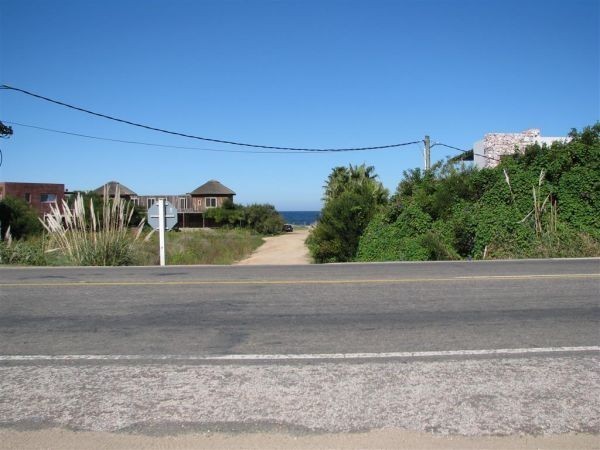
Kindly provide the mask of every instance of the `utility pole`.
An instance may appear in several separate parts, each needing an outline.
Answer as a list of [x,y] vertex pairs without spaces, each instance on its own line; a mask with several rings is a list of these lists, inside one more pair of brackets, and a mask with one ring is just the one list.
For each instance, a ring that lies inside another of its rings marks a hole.
[[425,143],[424,150],[424,166],[426,171],[430,169],[430,138],[427,134],[424,139],[424,145]]

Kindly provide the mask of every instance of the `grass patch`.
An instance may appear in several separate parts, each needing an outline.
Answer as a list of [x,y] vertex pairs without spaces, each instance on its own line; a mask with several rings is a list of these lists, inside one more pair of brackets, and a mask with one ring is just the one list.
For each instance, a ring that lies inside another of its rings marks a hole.
[[[247,257],[264,242],[262,236],[247,230],[235,229],[231,230],[221,229],[199,229],[182,232],[167,232],[165,236],[166,240],[166,264],[171,265],[184,265],[207,264],[226,265],[231,264]],[[79,265],[66,252],[60,251],[48,252],[48,243],[49,239],[47,234],[10,242],[0,241],[0,265],[66,266]],[[158,233],[153,233],[147,241],[139,239],[132,244],[128,253],[127,263],[137,265],[159,265],[158,240]],[[135,231],[129,230],[132,240]]]
[[[248,230],[235,229],[231,230],[221,229],[201,229],[179,232],[167,232],[165,236],[166,254],[166,265],[175,265],[214,264],[223,265],[231,264],[248,256],[264,242],[262,237]],[[158,233],[154,233],[149,239],[138,244],[137,249],[136,262],[140,265],[159,265],[158,242]]]
[[16,240],[8,239],[0,242],[0,264],[5,265],[28,265],[43,266],[48,264],[45,249],[46,245],[45,236],[34,236],[27,239]]

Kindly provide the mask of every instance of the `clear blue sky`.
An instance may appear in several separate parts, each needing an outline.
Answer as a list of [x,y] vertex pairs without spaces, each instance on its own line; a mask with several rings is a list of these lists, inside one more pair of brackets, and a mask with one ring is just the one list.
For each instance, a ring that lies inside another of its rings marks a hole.
[[[367,146],[418,140],[428,133],[433,140],[467,149],[487,132],[514,132],[533,127],[541,128],[543,135],[557,136],[596,122],[600,116],[599,31],[600,17],[598,0],[530,1],[483,0],[429,1],[300,1],[190,1],[81,0],[61,1],[0,0],[0,82],[93,110],[163,128],[215,138],[278,146],[319,147]],[[422,166],[422,146],[365,152],[320,154],[245,154],[150,148],[84,139],[14,126],[14,137],[0,142],[4,157],[0,181],[63,182],[69,190],[96,188],[108,180],[118,180],[140,194],[185,193],[214,178],[236,191],[238,203],[269,202],[281,210],[319,210],[323,183],[333,166],[364,163],[374,166],[384,185],[393,192],[406,169]],[[0,119],[55,129],[120,139],[217,149],[230,147],[159,134],[89,116],[5,90],[0,91]],[[454,153],[437,146],[431,155],[434,161]]]

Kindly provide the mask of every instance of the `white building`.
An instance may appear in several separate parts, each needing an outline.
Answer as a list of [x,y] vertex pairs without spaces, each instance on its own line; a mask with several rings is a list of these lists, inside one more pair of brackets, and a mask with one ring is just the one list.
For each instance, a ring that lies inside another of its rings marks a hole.
[[474,164],[480,168],[488,168],[495,167],[499,162],[501,156],[506,155],[513,154],[519,151],[523,151],[528,146],[536,143],[540,145],[545,144],[549,146],[555,141],[566,142],[570,139],[566,137],[542,137],[539,129],[529,129],[519,133],[487,133],[482,140],[475,142],[473,146],[474,156]]

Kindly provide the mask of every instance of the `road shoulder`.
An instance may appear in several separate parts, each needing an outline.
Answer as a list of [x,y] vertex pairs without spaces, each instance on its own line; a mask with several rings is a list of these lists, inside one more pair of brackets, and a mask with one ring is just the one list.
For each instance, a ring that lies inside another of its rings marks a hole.
[[233,434],[217,432],[175,434],[155,436],[121,433],[91,432],[82,432],[55,428],[27,431],[11,429],[0,429],[1,448],[58,449],[66,450],[105,449],[184,449],[190,448],[205,449],[312,449],[325,448],[348,449],[447,449],[451,450],[488,449],[579,449],[597,449],[600,439],[599,435],[587,434],[572,434],[537,436],[526,435],[518,436],[491,436],[483,437],[443,436],[425,433],[418,433],[395,429],[374,430],[362,433],[347,433],[299,435],[278,433],[241,433]]

